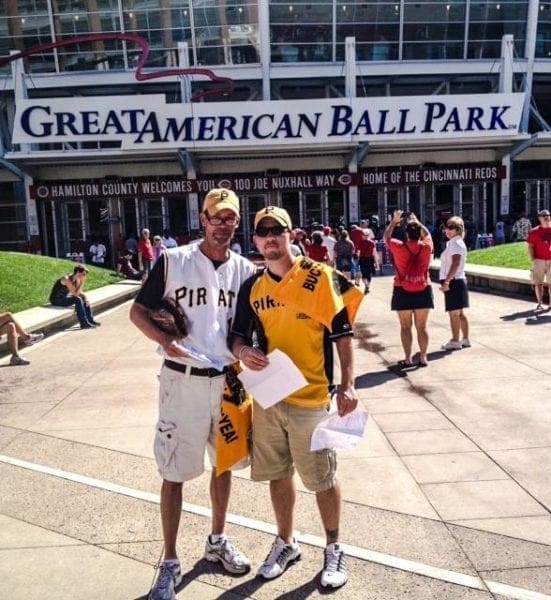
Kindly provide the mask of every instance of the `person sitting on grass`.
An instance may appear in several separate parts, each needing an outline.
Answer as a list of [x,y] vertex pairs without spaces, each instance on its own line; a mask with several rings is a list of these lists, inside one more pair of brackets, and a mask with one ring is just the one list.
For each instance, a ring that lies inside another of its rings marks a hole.
[[30,346],[43,339],[44,333],[29,333],[22,328],[10,312],[0,313],[0,336],[6,334],[7,338],[8,348],[11,353],[10,365],[18,366],[31,364],[30,362],[19,355],[18,350],[18,346],[19,338],[22,338],[23,346]]
[[116,269],[116,273],[123,276],[128,279],[135,280],[141,280],[143,277],[143,273],[134,268],[132,261],[132,253],[130,250],[126,250],[118,261]]
[[84,265],[80,265],[75,266],[72,274],[64,275],[55,282],[50,295],[49,300],[52,305],[65,307],[74,306],[77,314],[81,329],[86,329],[95,327],[101,324],[95,320],[89,303],[83,292],[86,277],[89,271]]

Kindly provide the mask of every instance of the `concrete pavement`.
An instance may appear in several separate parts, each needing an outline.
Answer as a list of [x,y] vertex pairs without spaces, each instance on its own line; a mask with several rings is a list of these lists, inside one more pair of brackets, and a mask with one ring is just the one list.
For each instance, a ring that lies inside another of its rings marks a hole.
[[[551,312],[533,320],[533,301],[472,293],[470,315],[472,348],[450,353],[438,349],[450,337],[443,303],[435,286],[437,306],[430,316],[430,366],[400,373],[391,367],[401,356],[397,318],[389,309],[391,277],[376,278],[357,318],[356,382],[363,405],[370,414],[365,438],[355,450],[339,452],[339,472],[344,498],[341,538],[348,545],[350,582],[335,597],[384,600],[427,599],[551,598],[551,473],[547,465],[551,444],[551,413],[548,408],[551,388]],[[158,508],[159,484],[151,449],[156,414],[158,358],[151,343],[129,324],[128,303],[99,315],[104,326],[94,330],[68,329],[22,352],[32,363],[26,367],[7,367],[7,357],[0,361],[0,599],[138,599],[146,595],[161,548]],[[296,528],[303,547],[304,559],[276,580],[265,584],[254,578],[254,570],[266,554],[272,541],[273,519],[266,484],[250,482],[247,469],[235,477],[228,531],[253,561],[253,573],[237,579],[200,559],[209,528],[208,473],[184,487],[186,506],[182,516],[180,551],[186,578],[178,598],[227,598],[289,599],[325,596],[319,585],[322,532],[313,496],[298,485]]]

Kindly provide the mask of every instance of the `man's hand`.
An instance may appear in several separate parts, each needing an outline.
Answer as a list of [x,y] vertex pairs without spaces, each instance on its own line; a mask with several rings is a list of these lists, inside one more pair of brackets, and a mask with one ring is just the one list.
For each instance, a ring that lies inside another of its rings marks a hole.
[[182,358],[189,357],[189,353],[178,343],[178,340],[171,338],[167,338],[167,342],[161,344],[166,354],[171,357],[178,358]]
[[404,211],[400,210],[395,210],[393,214],[392,222],[396,225],[397,224],[401,221],[403,214]]
[[265,354],[260,349],[249,346],[241,346],[237,355],[243,364],[249,369],[257,371],[261,370],[269,364],[269,360]]
[[337,403],[338,415],[342,417],[350,413],[356,409],[358,402],[357,392],[353,386],[346,386],[339,385],[337,388],[336,399]]

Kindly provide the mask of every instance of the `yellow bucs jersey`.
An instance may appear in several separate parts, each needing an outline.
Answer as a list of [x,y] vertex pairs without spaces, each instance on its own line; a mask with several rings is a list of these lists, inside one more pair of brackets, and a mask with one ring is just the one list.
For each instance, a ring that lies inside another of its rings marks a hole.
[[282,282],[281,278],[267,271],[252,277],[244,283],[239,293],[235,318],[232,328],[232,335],[243,337],[252,345],[255,333],[260,348],[267,353],[277,348],[289,356],[307,379],[308,385],[296,391],[283,401],[305,408],[317,408],[327,405],[332,384],[333,368],[333,352],[332,341],[342,336],[351,336],[352,332],[346,309],[341,310],[333,317],[330,330],[318,320],[309,316],[307,307],[302,308],[277,301],[278,289]]

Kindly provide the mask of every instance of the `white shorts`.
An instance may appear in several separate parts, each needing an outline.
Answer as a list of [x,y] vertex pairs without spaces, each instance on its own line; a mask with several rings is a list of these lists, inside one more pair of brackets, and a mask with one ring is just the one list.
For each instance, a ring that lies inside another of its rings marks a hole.
[[163,479],[173,482],[182,482],[191,480],[201,475],[204,470],[204,454],[207,449],[211,464],[215,466],[215,450],[216,428],[220,415],[220,407],[225,380],[225,376],[211,377],[192,376],[188,373],[182,373],[163,366],[160,373],[159,416],[154,444],[154,452],[159,472]]

